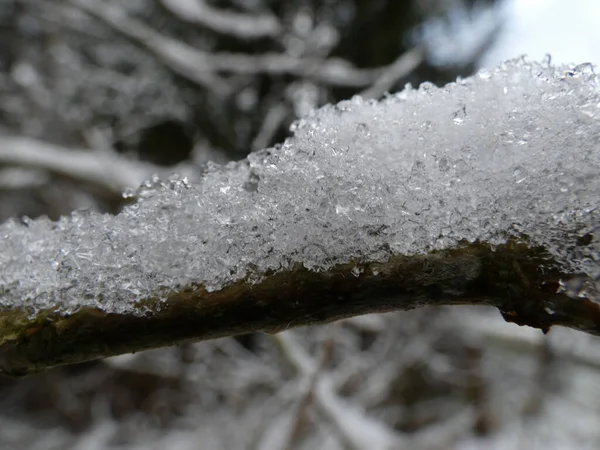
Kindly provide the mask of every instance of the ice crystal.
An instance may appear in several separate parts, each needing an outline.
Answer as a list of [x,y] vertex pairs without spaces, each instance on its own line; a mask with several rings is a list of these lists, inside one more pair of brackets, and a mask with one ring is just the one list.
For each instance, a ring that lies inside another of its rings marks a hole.
[[441,88],[426,84],[377,102],[357,98],[316,110],[294,125],[295,135],[280,146],[251,154],[246,160],[223,167],[212,165],[199,185],[190,185],[185,179],[149,180],[136,192],[126,193],[139,199],[116,216],[77,213],[54,222],[47,219],[10,221],[0,226],[0,301],[5,308],[21,304],[36,309],[57,305],[67,312],[88,304],[115,312],[134,311],[134,301],[163,294],[195,283],[214,291],[243,278],[256,283],[268,269],[281,270],[298,263],[318,272],[337,264],[366,260],[384,260],[390,253],[411,255],[454,246],[460,241],[482,240],[498,245],[511,236],[544,246],[567,270],[599,277],[600,221],[600,92],[597,77],[588,66],[572,68],[513,61]]

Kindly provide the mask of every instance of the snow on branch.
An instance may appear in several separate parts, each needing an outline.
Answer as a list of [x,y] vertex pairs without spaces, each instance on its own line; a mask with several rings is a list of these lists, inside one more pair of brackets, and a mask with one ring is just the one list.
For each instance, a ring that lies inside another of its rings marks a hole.
[[553,325],[563,325],[600,335],[599,281],[600,95],[598,80],[590,65],[573,69],[515,61],[439,89],[428,83],[378,102],[355,99],[322,108],[294,125],[295,136],[278,147],[253,153],[243,162],[211,167],[200,184],[191,185],[184,179],[150,180],[132,194],[138,200],[116,216],[76,213],[60,220],[10,221],[0,226],[0,371],[20,375],[51,366],[188,341],[255,331],[277,332],[295,326],[326,322],[364,313],[408,309],[425,305],[484,304],[496,306],[507,320],[547,331]]

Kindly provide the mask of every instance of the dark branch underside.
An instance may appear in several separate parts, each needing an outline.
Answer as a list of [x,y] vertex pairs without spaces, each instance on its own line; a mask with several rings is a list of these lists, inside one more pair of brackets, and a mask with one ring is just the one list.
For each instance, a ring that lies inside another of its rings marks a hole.
[[361,314],[412,309],[429,305],[483,304],[497,307],[507,321],[539,328],[546,333],[552,325],[562,325],[600,336],[600,310],[597,304],[586,298],[573,299],[559,292],[559,280],[563,277],[556,263],[541,248],[531,248],[524,244],[510,243],[495,249],[486,244],[476,243],[423,256],[391,256],[387,262],[346,264],[321,272],[310,271],[299,265],[290,270],[267,274],[257,285],[244,280],[215,292],[207,292],[202,286],[189,286],[168,296],[166,302],[150,298],[139,303],[140,310],[150,311],[145,314],[116,314],[90,308],[82,308],[69,316],[53,311],[6,310],[0,313],[0,372],[15,375],[37,372],[56,365],[74,363],[169,345],[259,331],[275,333],[292,327],[325,323]]

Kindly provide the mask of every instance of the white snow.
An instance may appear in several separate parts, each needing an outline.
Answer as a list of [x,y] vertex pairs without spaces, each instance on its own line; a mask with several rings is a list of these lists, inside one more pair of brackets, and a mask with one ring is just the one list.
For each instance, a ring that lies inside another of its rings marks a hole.
[[[531,243],[543,245],[565,265],[565,270],[584,271],[597,278],[599,273],[600,113],[599,81],[587,65],[573,69],[515,61],[439,89],[427,83],[417,90],[409,88],[381,102],[355,99],[315,111],[295,125],[295,137],[278,147],[251,154],[247,160],[222,167],[213,165],[201,183],[193,186],[180,179],[148,181],[137,193],[142,199],[116,216],[78,213],[54,223],[46,219],[28,220],[26,226],[12,220],[0,226],[0,305],[10,308],[21,304],[40,309],[59,304],[66,313],[86,304],[117,312],[135,311],[134,301],[195,283],[213,291],[244,277],[256,282],[267,269],[283,270],[298,262],[315,271],[355,260],[384,260],[392,253],[415,254],[454,246],[461,240],[501,243],[509,236],[529,236]],[[588,246],[575,246],[577,238],[589,232],[595,237]]]

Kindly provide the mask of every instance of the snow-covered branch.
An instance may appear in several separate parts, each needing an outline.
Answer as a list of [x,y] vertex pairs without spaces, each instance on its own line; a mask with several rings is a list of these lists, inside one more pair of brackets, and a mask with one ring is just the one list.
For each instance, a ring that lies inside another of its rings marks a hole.
[[600,92],[595,74],[585,65],[578,69],[558,68],[517,61],[439,89],[427,84],[416,90],[409,89],[382,102],[355,99],[321,109],[295,124],[295,136],[279,147],[251,154],[245,161],[212,167],[197,186],[180,179],[147,181],[135,194],[139,201],[116,216],[75,214],[56,222],[42,219],[21,224],[13,221],[1,226],[0,261],[0,368],[6,373],[23,374],[50,366],[181,342],[254,331],[277,332],[295,326],[325,322],[364,313],[447,304],[484,304],[496,306],[507,320],[548,330],[552,325],[563,325],[600,335],[598,197]]

